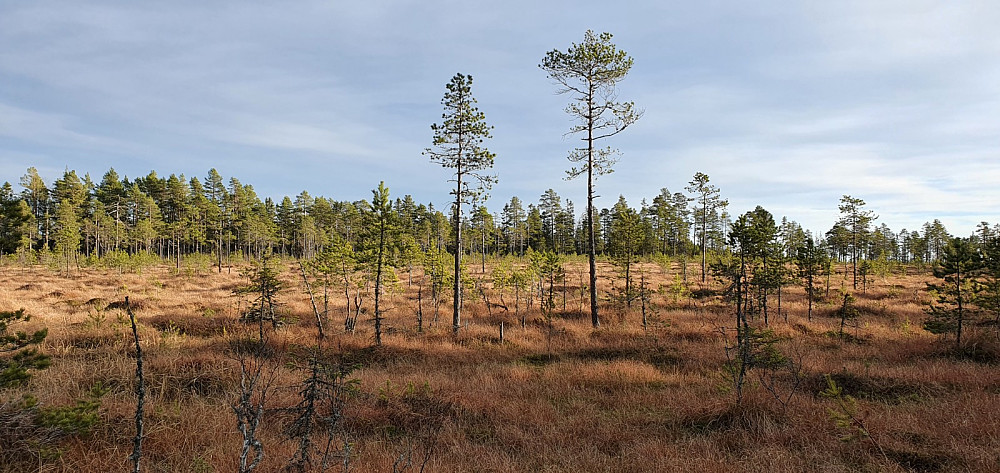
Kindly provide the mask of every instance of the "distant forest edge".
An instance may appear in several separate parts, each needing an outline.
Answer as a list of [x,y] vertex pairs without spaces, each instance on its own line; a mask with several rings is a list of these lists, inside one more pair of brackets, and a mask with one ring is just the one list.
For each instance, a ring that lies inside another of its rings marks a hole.
[[[314,197],[305,191],[277,202],[257,195],[252,185],[221,176],[214,168],[203,179],[174,175],[162,179],[156,172],[130,180],[111,169],[97,182],[70,169],[48,186],[33,166],[20,179],[20,193],[7,181],[0,190],[0,254],[28,265],[41,257],[56,258],[68,268],[109,256],[155,256],[179,264],[184,257],[212,255],[213,264],[232,259],[258,259],[264,252],[309,259],[333,244],[357,245],[371,207],[370,201],[339,201],[325,197]],[[666,189],[634,208],[621,196],[611,208],[595,209],[596,250],[609,258],[624,252],[636,257],[667,256],[678,260],[699,259],[704,247],[710,259],[732,251],[728,236],[734,222],[718,189],[708,184],[708,176],[698,172],[682,193]],[[482,202],[474,202],[471,211],[462,215],[463,253],[469,255],[522,255],[527,251],[550,251],[559,254],[586,255],[586,219],[576,213],[573,203],[549,188],[532,204],[513,196],[498,213],[491,213]],[[842,217],[823,235],[814,235],[786,217],[776,224],[776,242],[790,258],[809,239],[836,260],[925,264],[939,260],[951,237],[939,219],[924,224],[920,230],[894,232],[887,224],[874,225],[878,217],[859,199],[844,195],[839,204]],[[399,236],[414,251],[454,251],[453,211],[446,213],[407,195],[393,200],[392,210]],[[983,242],[1000,233],[1000,226],[982,222],[970,239]]]

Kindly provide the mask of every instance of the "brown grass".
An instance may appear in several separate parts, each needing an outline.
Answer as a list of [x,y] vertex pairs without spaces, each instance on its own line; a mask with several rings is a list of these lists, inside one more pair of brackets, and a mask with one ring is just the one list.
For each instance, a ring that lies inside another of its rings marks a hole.
[[[363,314],[355,334],[342,333],[342,300],[334,290],[325,351],[331,356],[360,366],[352,375],[360,381],[360,391],[346,405],[344,424],[354,446],[353,471],[392,471],[393,463],[409,449],[419,469],[421,447],[432,448],[426,471],[473,472],[652,471],[998,471],[1000,461],[1000,370],[989,360],[947,356],[947,344],[922,330],[925,274],[876,279],[865,293],[855,292],[861,315],[849,341],[836,338],[837,289],[848,286],[841,275],[833,277],[830,299],[817,304],[810,322],[801,286],[785,288],[781,315],[771,306],[771,326],[782,339],[781,350],[802,357],[802,382],[786,408],[755,384],[747,388],[746,402],[738,407],[723,376],[724,344],[719,328],[732,325],[732,310],[717,294],[718,286],[696,284],[697,269],[689,266],[690,290],[700,297],[676,299],[665,289],[655,294],[648,329],[642,328],[639,310],[602,300],[603,326],[595,331],[579,308],[577,274],[584,266],[574,262],[569,269],[567,310],[563,313],[560,294],[550,323],[534,304],[523,329],[511,310],[487,310],[477,295],[469,295],[463,315],[467,324],[456,338],[451,334],[449,306],[444,302],[436,325],[426,290],[424,294],[425,330],[416,332],[417,271],[410,287],[404,274],[400,288],[389,297],[384,346],[372,347],[372,319]],[[147,471],[234,471],[240,439],[230,407],[240,377],[232,342],[245,328],[237,320],[244,303],[231,293],[241,282],[237,271],[187,275],[160,268],[140,275],[93,271],[62,275],[39,268],[4,268],[0,274],[0,310],[23,308],[34,317],[29,326],[50,328],[44,351],[54,356],[51,368],[36,375],[29,386],[0,393],[3,401],[31,391],[45,405],[70,405],[98,382],[108,388],[94,432],[62,441],[59,457],[42,464],[40,471],[125,471],[133,429],[134,354],[123,301],[128,295],[140,324],[149,393],[144,465]],[[303,373],[291,369],[292,356],[315,342],[315,321],[297,271],[284,272],[281,311],[290,321],[270,339],[280,369],[271,408],[292,406]],[[859,415],[886,455],[866,441],[843,442],[828,412],[835,404],[820,395],[828,373],[856,400]],[[260,471],[279,471],[296,446],[280,437],[280,425],[288,419],[274,411],[262,433],[267,455]],[[678,268],[663,271],[646,264],[652,289],[671,286]],[[984,352],[996,353],[996,336],[991,326],[972,329]],[[505,323],[504,343],[499,340],[499,322]],[[782,379],[779,388],[791,389],[790,379]]]

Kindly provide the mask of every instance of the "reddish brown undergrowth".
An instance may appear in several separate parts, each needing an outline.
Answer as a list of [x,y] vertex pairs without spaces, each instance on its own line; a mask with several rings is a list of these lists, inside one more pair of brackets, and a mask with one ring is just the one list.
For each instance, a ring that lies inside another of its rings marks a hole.
[[[565,312],[559,285],[555,311],[547,317],[533,300],[523,329],[507,294],[507,308],[487,307],[475,293],[466,300],[465,325],[456,337],[451,332],[449,300],[443,300],[436,323],[426,286],[423,293],[424,328],[418,332],[416,312],[419,270],[388,294],[383,347],[374,347],[371,312],[362,313],[355,333],[343,333],[343,299],[333,290],[321,357],[351,366],[359,387],[345,404],[342,421],[352,471],[394,471],[410,463],[410,471],[465,472],[608,471],[998,471],[1000,462],[1000,368],[989,359],[949,355],[946,343],[922,330],[925,274],[877,278],[865,292],[854,292],[861,315],[843,338],[837,335],[838,289],[850,285],[834,275],[830,297],[818,303],[808,321],[802,287],[785,288],[780,315],[774,305],[769,318],[781,351],[798,362],[799,381],[783,374],[774,381],[779,392],[795,391],[787,403],[777,401],[754,374],[739,406],[725,375],[724,328],[733,326],[732,308],[718,295],[720,286],[689,283],[689,293],[678,297],[669,291],[680,269],[646,269],[653,295],[644,329],[639,305],[602,299],[603,326],[595,331],[580,313],[579,288],[572,284],[581,268],[570,264]],[[144,467],[146,471],[235,471],[240,440],[231,406],[238,392],[240,339],[254,333],[237,320],[246,303],[232,293],[241,283],[239,271],[182,275],[163,267],[132,275],[87,270],[64,276],[42,268],[0,268],[0,310],[27,309],[33,327],[46,326],[51,332],[42,349],[53,356],[52,367],[36,373],[29,385],[0,393],[4,401],[32,393],[43,406],[70,406],[98,384],[106,388],[92,431],[60,439],[37,464],[40,471],[104,472],[126,470],[132,432],[134,354],[123,304],[128,295],[136,313],[146,358],[147,414]],[[269,336],[267,355],[278,368],[261,436],[266,455],[260,471],[280,471],[297,448],[281,435],[305,372],[296,369],[316,342],[315,319],[295,264],[285,267],[279,310],[287,322]],[[819,393],[827,387],[827,374],[853,399],[853,409],[870,439],[840,440],[847,432],[830,417],[837,404]],[[984,354],[997,347],[994,327],[972,328]],[[614,275],[611,266],[602,266],[602,275]]]

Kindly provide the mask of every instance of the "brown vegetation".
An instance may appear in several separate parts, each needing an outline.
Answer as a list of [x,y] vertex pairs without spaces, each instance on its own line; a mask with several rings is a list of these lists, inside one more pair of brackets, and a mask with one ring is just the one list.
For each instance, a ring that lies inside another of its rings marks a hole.
[[[373,347],[373,319],[363,312],[355,334],[342,334],[340,301],[333,297],[323,357],[357,365],[351,376],[361,382],[344,409],[343,430],[351,445],[350,464],[353,471],[412,470],[469,472],[552,471],[998,471],[1000,462],[1000,371],[988,356],[973,360],[949,356],[937,337],[921,330],[928,273],[879,279],[864,293],[854,292],[859,316],[845,338],[837,336],[838,287],[849,286],[842,273],[834,277],[830,298],[816,305],[812,321],[806,320],[806,300],[801,286],[785,288],[780,315],[770,318],[782,352],[800,362],[801,381],[785,406],[754,380],[737,406],[724,375],[725,354],[721,328],[733,325],[733,308],[718,295],[720,286],[691,283],[687,295],[670,294],[677,268],[665,271],[644,263],[653,293],[648,328],[643,329],[639,305],[601,300],[605,321],[596,331],[580,310],[578,274],[587,269],[578,261],[568,267],[566,311],[562,311],[562,284],[556,286],[556,309],[548,321],[535,299],[524,330],[510,309],[488,308],[471,292],[465,300],[465,327],[454,337],[447,315],[433,322],[428,300],[424,298],[424,332],[416,332],[417,273],[388,294],[381,347]],[[0,392],[0,401],[15,400],[30,391],[44,407],[71,405],[99,383],[110,390],[102,397],[98,421],[89,433],[65,437],[38,464],[39,471],[125,471],[134,430],[134,346],[122,303],[127,295],[138,318],[145,360],[147,395],[143,468],[147,471],[236,471],[241,440],[230,405],[237,395],[240,375],[236,345],[247,329],[238,321],[244,304],[232,291],[243,283],[238,272],[175,273],[166,267],[133,274],[92,270],[63,276],[41,268],[4,268],[0,270],[0,310],[27,309],[32,327],[50,328],[42,350],[54,357],[51,368],[36,374],[27,386]],[[279,367],[260,438],[266,453],[260,471],[279,471],[295,452],[296,444],[282,437],[283,409],[294,405],[303,374],[290,364],[316,341],[315,317],[295,264],[284,269],[279,311],[288,322],[268,338],[269,352]],[[830,417],[836,404],[822,395],[828,374],[853,400],[870,440],[840,441],[844,433]],[[0,437],[29,420],[4,414],[15,407],[0,403]],[[997,339],[993,327],[983,327],[977,335],[982,353],[996,353]],[[602,265],[600,295],[611,290],[612,267]],[[778,391],[793,389],[791,378],[778,378]],[[500,343],[499,322],[507,328]]]

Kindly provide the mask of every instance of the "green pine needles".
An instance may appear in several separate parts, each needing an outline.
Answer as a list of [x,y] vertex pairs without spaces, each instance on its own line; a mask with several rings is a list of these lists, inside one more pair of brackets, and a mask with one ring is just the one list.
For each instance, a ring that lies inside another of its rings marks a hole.
[[[493,166],[495,155],[485,148],[484,141],[489,138],[492,127],[486,124],[484,113],[478,110],[471,92],[472,76],[457,73],[446,86],[447,90],[441,102],[444,107],[441,124],[432,124],[434,148],[427,148],[424,153],[434,162],[455,170],[454,176],[455,188],[452,193],[455,197],[453,209],[453,226],[455,234],[454,271],[453,330],[456,335],[461,325],[461,293],[460,280],[462,248],[462,205],[484,197],[484,193],[496,182],[496,176],[485,172]],[[474,180],[477,185],[470,185],[470,180]]]
[[9,332],[12,325],[30,321],[23,308],[16,311],[10,311],[0,312],[0,388],[24,385],[31,377],[31,371],[44,369],[51,365],[51,360],[49,356],[41,353],[34,347],[42,343],[47,336],[49,330],[45,328],[29,333],[23,331]]
[[619,152],[609,147],[595,149],[595,142],[616,135],[634,123],[642,116],[642,112],[636,109],[633,102],[617,102],[617,83],[624,79],[633,65],[633,59],[624,51],[618,49],[612,41],[613,34],[605,32],[596,34],[589,29],[585,34],[583,43],[573,44],[565,52],[557,49],[547,52],[540,66],[559,87],[558,94],[571,94],[571,102],[564,110],[578,122],[570,128],[570,134],[581,134],[584,145],[570,151],[568,158],[574,165],[567,172],[567,178],[572,179],[583,175],[587,177],[587,205],[586,220],[590,277],[591,318],[594,329],[599,326],[596,284],[596,247],[594,213],[594,183],[597,176],[611,173]]
[[955,348],[960,350],[962,343],[963,327],[969,315],[972,292],[971,284],[976,273],[981,267],[981,257],[974,245],[968,239],[954,238],[944,247],[942,260],[933,268],[934,277],[943,279],[943,284],[928,284],[928,289],[937,293],[937,300],[928,307],[927,312],[930,318],[923,324],[926,330],[936,334],[955,333]]

